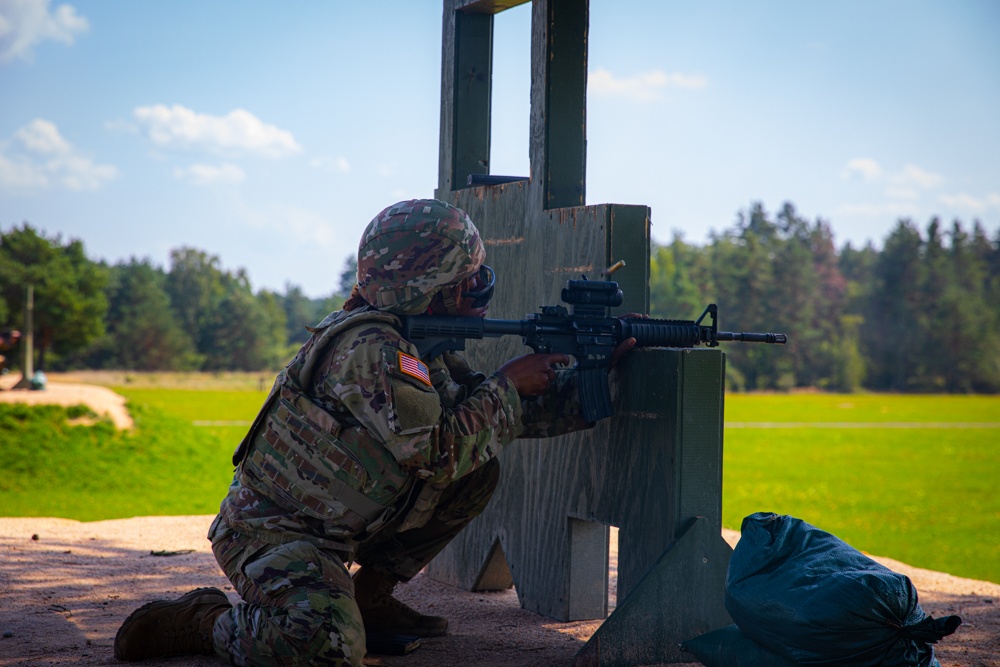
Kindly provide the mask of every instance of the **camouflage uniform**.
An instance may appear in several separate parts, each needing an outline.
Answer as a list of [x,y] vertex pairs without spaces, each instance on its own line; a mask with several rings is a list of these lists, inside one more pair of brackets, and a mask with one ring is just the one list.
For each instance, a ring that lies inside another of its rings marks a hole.
[[[237,664],[288,665],[311,664],[360,665],[365,650],[365,633],[347,568],[352,560],[406,582],[424,567],[489,501],[499,478],[498,452],[518,436],[542,437],[584,428],[572,371],[561,371],[548,395],[523,400],[504,374],[485,375],[471,369],[461,356],[450,352],[424,363],[413,345],[400,336],[396,314],[425,312],[436,285],[459,283],[483,262],[482,242],[464,213],[443,203],[419,201],[388,208],[368,226],[359,251],[359,289],[371,306],[335,312],[325,319],[277,379],[269,397],[235,457],[240,467],[209,533],[218,562],[246,602],[223,614],[214,626],[215,651]],[[413,209],[422,214],[444,212],[433,232],[456,246],[472,249],[450,265],[455,253],[440,257],[441,239],[430,240],[422,255],[420,245],[428,236],[406,224]],[[384,288],[393,281],[399,289]]]

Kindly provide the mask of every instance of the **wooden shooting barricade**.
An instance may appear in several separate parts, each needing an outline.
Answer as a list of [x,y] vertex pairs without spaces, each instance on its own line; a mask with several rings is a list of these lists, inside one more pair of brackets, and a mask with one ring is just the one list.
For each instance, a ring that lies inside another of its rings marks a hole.
[[[690,661],[679,649],[680,642],[732,622],[724,608],[724,581],[731,550],[721,537],[723,408],[725,357],[719,349],[637,349],[624,358],[612,387],[617,415],[599,422],[592,430],[548,440],[517,441],[501,452],[501,481],[489,507],[428,566],[429,577],[468,590],[499,590],[515,585],[522,607],[561,621],[608,618],[575,658],[578,666]],[[532,47],[529,176],[500,177],[489,174],[493,16],[525,0],[444,0],[442,90],[438,198],[458,205],[473,218],[487,245],[487,263],[496,270],[498,286],[489,317],[518,320],[543,305],[557,304],[566,279],[600,278],[604,269],[622,259],[627,266],[614,274],[626,297],[614,314],[649,312],[650,210],[647,206],[607,204],[585,206],[587,44],[589,21],[588,0],[534,0],[532,4]],[[531,351],[514,336],[469,342],[467,353],[475,368],[491,371],[512,357]],[[608,558],[610,525],[619,527],[618,605],[608,617]]]

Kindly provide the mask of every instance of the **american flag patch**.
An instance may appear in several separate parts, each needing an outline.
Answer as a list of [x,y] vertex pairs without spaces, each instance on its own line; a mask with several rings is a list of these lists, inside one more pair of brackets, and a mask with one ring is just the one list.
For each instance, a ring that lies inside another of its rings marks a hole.
[[433,386],[429,376],[428,367],[418,359],[399,351],[398,356],[399,369],[403,373],[419,380],[430,386]]

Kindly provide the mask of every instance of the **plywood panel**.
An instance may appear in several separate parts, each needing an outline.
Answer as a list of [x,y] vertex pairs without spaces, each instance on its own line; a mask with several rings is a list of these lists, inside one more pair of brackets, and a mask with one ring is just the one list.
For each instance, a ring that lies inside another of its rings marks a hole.
[[[612,378],[612,393],[618,414],[587,431],[548,440],[526,440],[513,443],[499,454],[503,471],[491,504],[428,566],[430,577],[469,589],[513,581],[523,607],[562,620],[601,618],[606,612],[607,524],[619,526],[619,600],[631,591],[649,597],[645,576],[664,553],[673,550],[675,560],[717,544],[702,544],[705,535],[718,535],[721,525],[722,390],[725,358],[719,350],[662,350],[635,350]],[[587,0],[534,0],[532,15],[532,67],[529,151],[531,179],[514,183],[466,188],[456,170],[463,123],[481,137],[482,106],[463,104],[457,91],[456,57],[454,12],[461,7],[489,13],[504,3],[446,0],[443,39],[441,148],[437,196],[466,210],[477,224],[487,246],[487,262],[497,272],[497,292],[488,316],[515,320],[557,301],[566,279],[601,279],[601,271],[620,259],[627,265],[613,276],[625,293],[625,301],[615,314],[648,312],[650,212],[647,206],[585,205]],[[474,366],[490,373],[511,357],[530,352],[517,337],[469,342],[467,355]],[[683,613],[697,594],[695,579],[685,586],[683,574],[650,579],[679,587],[657,611],[659,616]],[[683,549],[674,548],[682,529],[694,515],[704,517]],[[665,647],[678,638],[662,636],[654,640]]]

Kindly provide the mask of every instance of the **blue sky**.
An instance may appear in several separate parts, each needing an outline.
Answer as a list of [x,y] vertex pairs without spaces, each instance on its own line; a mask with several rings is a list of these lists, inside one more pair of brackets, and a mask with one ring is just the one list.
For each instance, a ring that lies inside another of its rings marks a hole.
[[[48,234],[83,239],[89,256],[112,263],[135,256],[167,267],[170,250],[186,244],[219,256],[224,268],[246,268],[255,289],[299,285],[310,297],[329,294],[363,227],[381,208],[400,199],[432,196],[437,179],[442,3],[432,0],[298,2],[147,0],[141,2],[0,0],[0,230],[27,222]],[[880,244],[899,218],[910,217],[923,229],[932,216],[981,223],[995,236],[1000,220],[1000,1],[859,0],[792,2],[592,0],[589,61],[587,202],[651,205],[654,240],[667,243],[677,231],[696,244],[732,226],[738,212],[760,200],[770,212],[791,200],[805,217],[830,221],[838,244]],[[498,15],[495,27],[492,174],[528,174],[530,8],[526,4]]]

